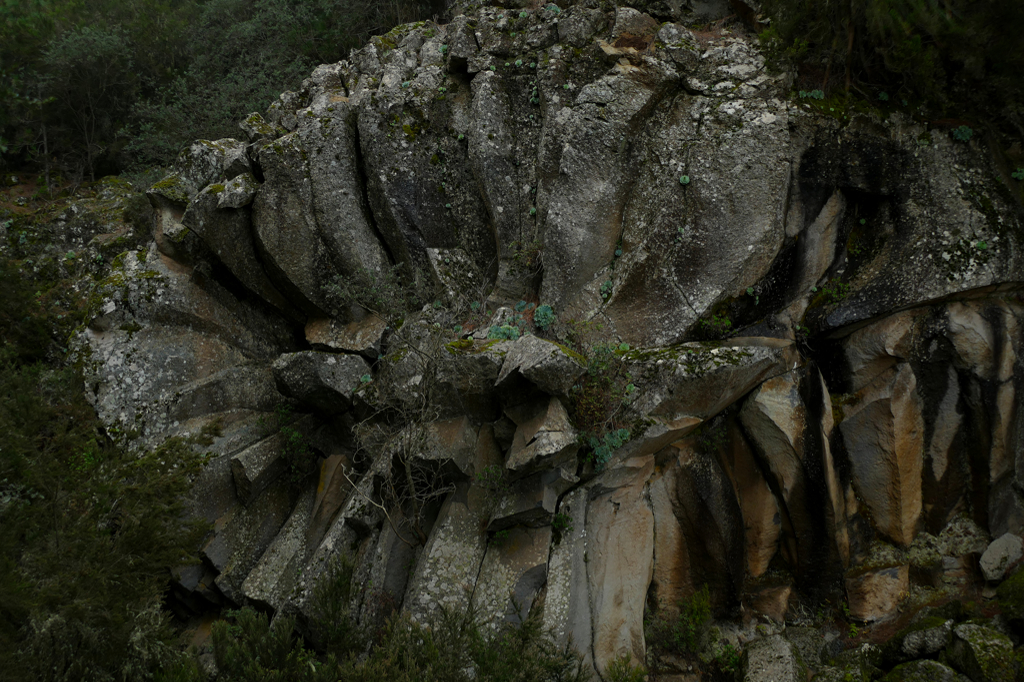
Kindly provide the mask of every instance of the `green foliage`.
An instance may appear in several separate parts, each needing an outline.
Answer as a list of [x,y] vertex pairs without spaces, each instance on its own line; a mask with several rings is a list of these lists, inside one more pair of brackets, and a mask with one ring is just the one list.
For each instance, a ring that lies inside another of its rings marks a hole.
[[741,655],[738,649],[731,644],[727,644],[721,648],[716,656],[715,661],[717,667],[729,677],[734,678],[738,673],[740,665]]
[[649,619],[647,624],[650,635],[649,640],[655,646],[666,651],[685,656],[697,656],[705,649],[711,630],[711,613],[709,588],[706,584],[691,597],[678,603],[678,614],[674,619],[660,613]]
[[541,266],[542,243],[537,239],[527,243],[514,240],[509,246],[511,257],[510,271],[515,274],[525,278],[532,277],[539,273]]
[[690,182],[690,177],[687,175],[682,175],[679,179],[680,184],[685,186],[686,184],[687,186]]
[[[128,3],[106,0],[84,3],[79,0],[27,0],[0,5],[0,93],[8,105],[0,115],[0,138],[11,140],[6,160],[15,165],[58,158],[61,166],[72,175],[167,163],[183,145],[196,138],[214,139],[237,135],[236,122],[252,111],[263,111],[283,90],[295,90],[316,64],[336,62],[374,35],[386,32],[395,25],[428,18],[442,9],[439,0],[399,0],[383,3],[360,0],[144,0]],[[48,149],[43,148],[44,131]]]
[[592,436],[588,439],[588,443],[592,450],[591,456],[598,470],[603,469],[616,450],[630,440],[631,434],[628,429],[622,428],[605,433],[601,438]]
[[292,636],[293,621],[280,617],[271,624],[266,616],[247,607],[229,614],[230,621],[215,623],[213,634],[214,653],[222,679],[229,682],[254,680],[280,682],[295,680],[342,682],[468,682],[481,679],[493,682],[585,682],[590,679],[579,653],[569,645],[561,647],[542,629],[538,617],[529,617],[517,624],[506,624],[495,631],[482,628],[472,614],[441,611],[429,626],[414,624],[406,617],[395,615],[380,633],[380,637],[366,658],[318,656]]
[[396,265],[379,274],[362,269],[352,277],[336,276],[333,282],[325,287],[326,292],[337,300],[340,305],[347,306],[355,305],[375,314],[393,327],[400,326],[400,322],[409,313],[422,307],[427,297],[412,284],[404,274],[401,265]]
[[952,130],[952,135],[955,140],[963,142],[969,141],[973,135],[973,129],[966,125],[962,125]]
[[572,518],[569,514],[563,513],[557,513],[552,518],[552,527],[555,537],[556,545],[566,533],[571,533],[574,529]]
[[325,663],[319,660],[294,637],[294,620],[286,617],[277,618],[271,624],[266,614],[260,613],[248,606],[239,610],[226,612],[227,619],[214,623],[211,637],[220,680],[228,682],[248,682],[252,680],[271,682],[283,682],[300,679],[311,682],[335,682],[338,663],[332,656]]
[[798,81],[804,93],[841,91],[871,101],[870,92],[879,92],[878,101],[922,102],[934,112],[960,118],[968,108],[1013,136],[1024,134],[1024,119],[1020,114],[1024,100],[1024,87],[1019,76],[1024,67],[1024,41],[1019,31],[1004,31],[1003,26],[1024,24],[1024,6],[1013,0],[996,0],[984,3],[961,0],[937,3],[920,0],[868,0],[856,3],[806,2],[799,0],[766,0],[761,9],[770,19],[769,29],[761,33],[761,39],[775,64],[788,62],[799,67]]
[[726,337],[731,331],[732,326],[732,322],[726,313],[714,313],[711,317],[700,320],[699,325],[700,329],[706,337],[713,339],[718,339]]
[[646,671],[642,665],[632,663],[632,655],[628,652],[615,658],[608,666],[606,673],[607,679],[611,682],[643,682],[646,678]]
[[69,324],[77,323],[62,289],[24,278],[14,263],[0,260],[0,401],[0,428],[4,435],[0,455],[0,680],[149,680],[155,670],[171,666],[178,656],[171,644],[173,634],[160,607],[170,568],[191,562],[205,528],[184,520],[182,501],[193,477],[206,460],[199,446],[207,434],[190,440],[170,439],[153,452],[128,453],[111,440],[82,392],[83,378],[63,361],[61,346]]
[[533,319],[536,326],[545,331],[556,321],[556,317],[550,305],[541,305],[535,311]]
[[819,89],[809,91],[805,91],[803,90],[799,91],[798,95],[801,99],[810,98],[818,100],[822,100],[826,97],[823,91]]
[[821,287],[820,293],[828,303],[833,304],[839,303],[849,295],[850,286],[847,284],[837,279],[831,279],[826,284]]
[[519,327],[517,326],[507,324],[499,326],[493,324],[490,328],[488,334],[488,339],[503,340],[517,340],[521,335]]

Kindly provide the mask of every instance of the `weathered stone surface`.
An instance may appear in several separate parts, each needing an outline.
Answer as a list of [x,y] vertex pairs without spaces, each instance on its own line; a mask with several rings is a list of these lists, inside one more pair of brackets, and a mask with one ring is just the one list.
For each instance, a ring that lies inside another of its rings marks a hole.
[[896,566],[853,570],[845,579],[846,592],[851,616],[861,621],[875,621],[886,617],[894,611],[909,589],[909,566]]
[[[295,609],[303,620],[315,617],[310,598],[321,583],[339,564],[346,556],[351,560],[353,553],[359,558],[367,544],[376,539],[375,529],[385,524],[392,527],[378,506],[372,503],[379,478],[390,463],[387,458],[378,458],[364,475],[356,480],[343,505],[337,512],[327,531],[318,539],[308,538],[309,552],[301,573],[296,578],[288,610]],[[378,593],[357,595],[357,602],[376,597]],[[356,573],[354,580],[366,579],[364,575]],[[355,603],[355,613],[360,603]],[[401,594],[395,597],[400,602]],[[395,522],[402,522],[399,516]],[[408,537],[407,542],[414,542]]]
[[614,256],[617,241],[623,234],[623,215],[630,197],[640,198],[636,187],[632,187],[633,165],[628,146],[620,143],[625,137],[636,135],[649,114],[666,95],[677,75],[671,67],[659,62],[649,62],[643,70],[626,62],[615,67],[594,82],[585,85],[573,96],[575,101],[561,110],[550,127],[550,134],[561,142],[562,150],[557,172],[545,186],[545,275],[541,290],[541,299],[557,306],[572,302],[576,294],[598,274]]
[[[694,591],[707,584],[717,607],[735,606],[745,572],[744,557],[745,543],[744,522],[733,486],[724,469],[715,447],[702,443],[699,437],[691,436],[658,453],[658,461],[663,463],[651,481],[651,494],[659,535],[654,570],[658,599],[662,607],[673,611],[680,600],[691,597]],[[709,438],[714,440],[725,435],[725,421],[713,424]]]
[[405,599],[405,608],[414,620],[425,623],[431,621],[440,606],[450,609],[464,609],[469,606],[487,546],[487,539],[478,509],[486,492],[474,486],[463,483],[446,499],[409,583]]
[[[732,483],[743,520],[746,544],[745,551],[747,572],[751,578],[757,578],[764,574],[779,548],[779,542],[782,531],[782,519],[779,505],[755,458],[755,453],[732,420],[729,424],[725,443],[719,452],[724,469]],[[775,607],[773,615],[779,611]]]
[[986,580],[993,582],[1002,580],[1013,566],[1019,562],[1024,554],[1024,548],[1020,537],[1012,534],[1007,533],[994,540],[983,553],[979,562],[982,573]]
[[799,682],[803,677],[793,645],[779,634],[753,641],[745,648],[741,661],[741,671],[743,682]]
[[370,315],[362,319],[345,324],[329,318],[310,319],[305,328],[306,339],[316,351],[357,353],[375,361],[380,354],[382,337],[386,327],[386,321],[375,315]]
[[488,525],[488,531],[498,531],[519,525],[534,526],[549,524],[556,508],[559,496],[579,480],[574,473],[563,468],[555,468],[513,482],[502,496],[491,515],[491,519]]
[[630,458],[606,472],[594,482],[587,505],[586,528],[587,577],[593,623],[593,655],[597,670],[604,674],[609,663],[619,656],[629,652],[635,660],[642,660],[646,650],[643,623],[644,601],[652,576],[654,561],[653,515],[644,498],[644,490],[654,468],[654,456]]
[[242,585],[251,570],[276,537],[293,510],[293,501],[284,485],[271,485],[246,506],[238,505],[233,507],[222,517],[215,521],[213,535],[202,548],[202,555],[219,573],[215,581],[216,586],[223,595],[238,604],[243,598]]
[[241,593],[248,599],[265,606],[278,610],[283,606],[290,595],[295,580],[301,571],[306,553],[306,535],[311,519],[312,506],[315,499],[315,490],[309,487],[297,500],[290,516],[282,527],[277,536],[260,558],[241,585]]
[[832,426],[831,406],[827,388],[816,368],[806,366],[764,381],[746,401],[740,415],[743,426],[771,476],[775,490],[779,490],[792,537],[785,540],[799,575],[820,568],[828,561],[830,552],[835,553],[847,564],[849,557],[844,500],[834,468],[828,439]]
[[525,620],[540,589],[546,584],[549,549],[552,531],[550,526],[536,528],[512,528],[499,540],[492,540],[480,566],[480,576],[473,593],[473,604],[485,623],[493,627],[505,622],[517,624]]
[[189,199],[208,185],[219,180],[230,180],[250,170],[250,165],[244,151],[245,143],[229,138],[215,141],[199,140],[182,150],[175,161],[174,169],[189,191]]
[[552,397],[531,418],[518,424],[505,468],[516,474],[522,474],[541,467],[553,467],[572,459],[578,449],[576,434],[564,406],[558,398]]
[[[231,456],[231,469],[238,497],[246,505],[274,481],[288,470],[289,463],[285,457],[286,437],[284,433],[279,432]],[[307,414],[289,426],[302,434],[308,434],[315,425],[315,420]]]
[[[1022,271],[1019,229],[1005,229],[1000,225],[1019,224],[1020,212],[1009,205],[1003,192],[992,192],[992,201],[978,202],[975,191],[966,189],[991,172],[980,151],[958,143],[947,135],[932,135],[927,147],[917,143],[926,130],[901,115],[881,123],[868,117],[853,117],[844,135],[816,135],[815,144],[802,156],[794,188],[804,193],[843,191],[848,196],[847,212],[858,207],[865,223],[851,221],[851,231],[842,265],[831,267],[830,276],[848,285],[848,290],[832,303],[824,302],[808,311],[807,319],[811,326],[831,329],[880,316],[915,303],[1018,279],[1012,273]],[[858,191],[878,199],[871,210]],[[906,190],[897,196],[891,189],[898,186]]]
[[224,289],[198,272],[179,269],[152,250],[149,254],[128,252],[115,272],[97,288],[99,313],[80,337],[91,357],[85,368],[89,386],[94,388],[93,403],[102,420],[125,430],[140,429],[142,438],[131,445],[141,447],[185,421],[203,415],[235,409],[270,411],[287,400],[278,393],[266,368],[258,363],[288,347],[286,325],[232,298]]
[[897,367],[891,367],[854,395],[853,402],[843,407],[844,418],[839,427],[853,468],[855,487],[873,516],[876,528],[892,540],[908,547],[917,531],[921,512],[921,488],[923,424],[920,399],[915,390],[917,384],[915,375],[909,364],[902,363]]
[[828,633],[815,627],[797,626],[789,626],[781,633],[785,639],[789,641],[796,650],[803,665],[812,670],[816,670],[820,667],[823,656],[823,652],[829,641]]
[[516,371],[543,391],[553,395],[566,395],[585,370],[580,358],[572,355],[559,345],[532,335],[526,335],[515,341],[509,349],[497,381],[499,386]]
[[385,452],[396,457],[409,458],[413,460],[438,464],[447,477],[468,478],[474,477],[477,473],[478,443],[479,430],[467,416],[437,421],[424,424],[413,424],[405,429],[392,441],[387,444]]
[[749,607],[751,611],[779,624],[785,623],[790,604],[790,600],[794,594],[793,586],[789,584],[773,585],[769,584],[752,592],[744,594],[744,603]]
[[553,634],[559,644],[563,646],[571,641],[580,650],[586,663],[593,666],[593,624],[589,591],[586,587],[588,566],[586,513],[588,492],[585,487],[579,487],[564,495],[557,510],[569,518],[572,530],[562,534],[560,540],[551,547],[548,563],[548,581],[544,603],[543,622],[545,628]]
[[926,312],[923,308],[894,314],[856,331],[844,339],[844,353],[850,368],[850,379],[852,390],[858,391],[864,388],[885,371],[910,358],[914,343],[914,337]]
[[260,185],[251,173],[245,173],[226,182],[223,186],[223,190],[217,194],[217,209],[239,209],[251,204]]
[[223,198],[227,191],[224,185],[211,184],[207,186],[192,199],[181,218],[181,223],[199,237],[210,250],[249,290],[281,311],[290,313],[292,306],[274,286],[264,271],[252,239],[250,211],[243,206],[221,205]]
[[340,355],[315,351],[302,351],[283,355],[273,362],[275,380],[280,391],[312,409],[328,414],[336,414],[348,410],[351,406],[354,392],[362,385],[363,377],[370,375],[370,367],[361,357],[350,355]]
[[429,248],[425,252],[430,268],[430,274],[434,285],[447,302],[458,302],[467,298],[480,298],[486,288],[484,278],[478,270],[476,263],[470,258],[462,248]]
[[312,546],[318,546],[325,533],[347,500],[354,484],[358,477],[351,467],[351,458],[345,454],[333,454],[326,457],[321,463],[320,472],[315,497],[310,514],[310,519],[306,534],[306,543]]
[[293,133],[261,148],[259,152],[259,162],[266,179],[252,205],[253,232],[260,256],[272,281],[297,307],[310,317],[323,317],[340,312],[338,302],[328,294],[325,288],[330,282],[330,273],[339,271],[329,254],[316,224],[310,180],[308,176],[304,151]]
[[929,657],[939,652],[949,645],[952,639],[953,621],[932,616],[924,619],[910,626],[896,635],[886,646],[886,654],[891,658],[903,661]]
[[284,135],[287,131],[280,127],[267,122],[260,113],[252,113],[239,123],[239,128],[245,133],[247,138],[250,143],[272,140]]
[[933,660],[918,660],[899,665],[883,678],[883,682],[968,682],[966,678],[945,665]]
[[[391,603],[426,623],[440,603],[458,609],[478,600],[495,621],[505,616],[509,589],[523,607],[545,591],[543,618],[563,642],[571,635],[598,672],[622,652],[644,661],[644,604],[670,609],[706,583],[721,614],[744,608],[783,621],[787,605],[844,570],[852,613],[865,621],[888,615],[907,588],[908,563],[932,585],[968,581],[988,537],[1024,529],[1021,380],[1021,209],[994,178],[1005,175],[979,144],[960,144],[906,116],[851,113],[840,122],[791,97],[791,74],[768,72],[756,42],[733,31],[692,32],[681,25],[715,3],[638,0],[632,8],[586,1],[516,11],[485,3],[447,25],[415,24],[376,38],[341,63],[319,67],[306,82],[242,125],[251,144],[228,141],[192,145],[168,179],[153,188],[156,248],[117,259],[81,348],[87,380],[104,423],[144,434],[132,447],[145,448],[173,434],[193,434],[221,419],[226,427],[190,508],[217,525],[205,551],[210,573],[182,575],[177,589],[218,597],[211,576],[229,600],[253,600],[310,619],[309,593],[344,552],[357,568],[353,614],[376,628]],[[299,350],[306,317],[306,356],[364,363],[320,411],[347,410],[357,381],[375,367],[359,398],[359,417],[402,419],[407,452],[354,457],[353,415],[313,446],[327,454],[318,486],[291,494],[273,479],[284,463],[269,450],[269,434],[248,423],[282,404],[314,399],[317,389],[285,381],[290,400],[271,381],[273,359]],[[554,338],[611,343],[634,385],[613,420],[633,433],[599,472],[587,464],[576,481],[577,434],[567,416],[579,360],[530,335],[511,343],[488,340],[482,312],[465,313],[464,296],[502,312],[489,322],[510,321],[517,299],[555,306]],[[392,266],[419,293],[457,303],[407,314],[391,329],[336,294],[334,278],[379,277]],[[381,484],[402,460],[405,453],[453,492],[414,519],[380,505]],[[862,555],[874,537],[909,547],[923,529],[940,537],[923,551],[880,563]],[[475,483],[485,466],[503,467],[513,484],[502,496]],[[914,632],[900,644],[932,655],[939,639]],[[516,545],[487,547],[487,529],[516,536]],[[695,344],[692,340],[731,333],[764,336]],[[552,532],[556,510],[571,518],[572,531]],[[983,528],[953,519],[967,509]],[[841,432],[829,443],[833,412]],[[833,394],[811,366],[819,362]]]
[[748,392],[764,380],[794,368],[798,361],[798,353],[791,343],[774,339],[732,339],[728,345],[688,343],[670,347],[628,351],[623,355],[638,391],[637,398],[630,403],[630,412],[653,422],[642,434],[633,434],[633,439],[620,450],[622,457],[654,453],[691,432],[699,425]]
[[[765,72],[763,57],[741,41],[724,41],[701,54],[698,68],[683,74],[687,88],[701,92],[697,96],[672,98],[669,105],[651,109],[631,159],[640,170],[630,181],[630,195],[622,210],[622,256],[611,279],[613,291],[605,313],[625,340],[638,344],[679,342],[718,301],[741,295],[765,275],[783,244],[786,200],[792,157],[788,127],[790,109],[774,97],[783,79]],[[741,97],[726,96],[737,87]],[[572,246],[557,244],[573,255]],[[601,167],[616,167],[603,160]]]
[[688,540],[683,522],[677,517],[679,505],[677,495],[678,478],[681,470],[678,466],[668,466],[655,472],[649,484],[649,492],[654,520],[654,562],[651,586],[659,610],[666,609],[673,614],[681,600],[691,597],[698,587],[691,572],[690,555],[687,545]]
[[976,682],[1010,682],[1015,679],[1013,645],[1006,635],[988,627],[972,624],[961,624],[953,629],[954,638],[948,656],[953,666]]

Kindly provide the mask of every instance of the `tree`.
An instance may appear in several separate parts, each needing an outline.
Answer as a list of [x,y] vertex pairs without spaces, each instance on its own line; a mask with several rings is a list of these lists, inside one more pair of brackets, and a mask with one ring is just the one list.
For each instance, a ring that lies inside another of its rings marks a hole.
[[59,117],[80,147],[85,156],[84,164],[95,181],[96,160],[113,138],[113,134],[127,115],[138,88],[138,79],[135,73],[132,50],[127,34],[120,28],[96,28],[84,26],[64,34],[49,45],[43,56],[43,63],[46,69],[45,86],[55,99]]

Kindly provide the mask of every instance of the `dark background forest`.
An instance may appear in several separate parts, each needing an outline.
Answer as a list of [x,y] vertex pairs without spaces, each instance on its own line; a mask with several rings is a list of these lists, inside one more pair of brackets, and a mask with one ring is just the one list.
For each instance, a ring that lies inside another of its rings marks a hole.
[[[236,122],[252,111],[262,111],[282,91],[296,88],[315,65],[345,59],[350,49],[400,23],[433,18],[444,21],[444,0],[2,0],[0,7],[0,151],[5,169],[54,169],[71,181],[169,163],[183,145],[197,138],[214,139],[238,135]],[[800,66],[801,89],[889,103],[934,119],[945,117],[971,121],[975,128],[994,127],[1019,138],[1024,131],[1024,52],[1021,35],[1024,24],[1024,5],[1013,0],[765,0],[761,22],[739,10],[772,53]]]

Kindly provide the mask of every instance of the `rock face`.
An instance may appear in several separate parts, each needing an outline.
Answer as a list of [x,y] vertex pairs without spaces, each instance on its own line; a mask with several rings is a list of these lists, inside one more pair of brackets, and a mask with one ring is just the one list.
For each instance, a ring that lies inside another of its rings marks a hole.
[[[893,614],[911,590],[968,578],[978,554],[987,579],[998,582],[1020,555],[1024,518],[1024,416],[1018,395],[1024,388],[1024,211],[998,159],[976,140],[965,143],[896,109],[885,117],[866,106],[830,113],[791,94],[792,75],[769,70],[756,40],[718,29],[694,33],[683,22],[729,14],[728,3],[637,2],[631,7],[587,0],[525,6],[514,12],[483,2],[444,25],[413,23],[376,38],[338,64],[319,66],[300,88],[241,124],[246,140],[199,141],[181,154],[172,175],[148,191],[155,215],[151,245],[116,258],[76,344],[99,417],[140,450],[175,436],[213,434],[211,463],[197,480],[189,509],[212,524],[201,570],[183,571],[174,591],[194,604],[255,604],[308,619],[312,594],[337,561],[351,561],[362,592],[351,605],[359,624],[379,626],[393,605],[425,623],[442,607],[475,610],[490,627],[536,615],[564,643],[571,637],[599,676],[621,655],[648,661],[644,611],[672,616],[705,585],[717,616],[751,613],[782,623],[793,605],[842,585],[852,618],[870,622]],[[744,653],[744,679],[805,679],[790,643],[769,635]],[[1002,679],[967,624],[955,627],[948,660],[973,679]],[[906,635],[904,656],[934,655],[934,638]],[[908,674],[957,679],[940,663],[917,661]]]

